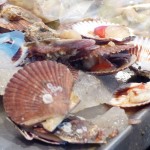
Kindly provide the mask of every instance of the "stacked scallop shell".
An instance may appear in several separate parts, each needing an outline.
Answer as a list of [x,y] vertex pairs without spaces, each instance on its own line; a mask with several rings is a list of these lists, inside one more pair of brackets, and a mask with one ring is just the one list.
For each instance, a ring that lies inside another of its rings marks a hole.
[[56,144],[60,144],[64,142],[77,143],[103,143],[102,136],[101,132],[99,127],[88,121],[77,117],[67,116],[70,111],[79,103],[79,99],[72,91],[73,82],[74,82],[72,74],[68,68],[64,65],[56,62],[50,61],[36,61],[38,62],[31,63],[18,71],[12,78],[8,84],[4,96],[4,108],[8,117],[16,126],[25,138],[30,139],[30,140],[34,138],[50,143]]
[[132,65],[136,60],[136,56],[133,54],[129,54],[128,51],[132,48],[134,48],[134,45],[126,44],[127,41],[129,41],[133,40],[133,36],[132,30],[126,27],[116,24],[114,24],[98,20],[96,21],[85,21],[77,23],[71,27],[85,38],[93,39],[95,40],[97,45],[85,50],[72,57],[71,58],[70,62],[78,68],[90,73],[100,75],[116,73],[117,72],[125,69]]

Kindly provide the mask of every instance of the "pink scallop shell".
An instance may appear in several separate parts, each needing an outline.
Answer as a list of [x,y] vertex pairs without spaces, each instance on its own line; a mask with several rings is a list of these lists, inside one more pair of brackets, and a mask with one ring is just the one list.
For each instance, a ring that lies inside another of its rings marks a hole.
[[35,62],[25,66],[25,67],[17,72],[9,82],[5,91],[4,98],[4,107],[7,114],[15,123],[22,125],[32,125],[45,120],[49,118],[52,118],[61,115],[61,116],[65,115],[69,112],[70,98],[73,82],[73,77],[71,73],[67,67],[62,64],[50,61],[38,61],[40,62]]
[[137,37],[130,43],[134,44],[135,48],[130,49],[130,53],[136,55],[137,57],[137,61],[139,62],[146,61],[150,62],[150,39],[148,38],[141,37]]
[[137,57],[137,61],[132,65],[131,69],[133,69],[133,71],[136,71],[134,72],[142,76],[144,76],[150,78],[150,39],[148,38],[140,37],[136,37],[134,41],[131,43],[135,45],[135,48],[130,49],[130,51],[128,51],[132,54],[136,55]]

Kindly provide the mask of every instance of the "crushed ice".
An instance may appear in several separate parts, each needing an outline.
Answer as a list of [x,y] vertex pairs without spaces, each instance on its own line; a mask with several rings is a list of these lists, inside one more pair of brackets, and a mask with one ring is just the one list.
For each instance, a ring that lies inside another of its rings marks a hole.
[[80,102],[77,106],[73,111],[74,113],[82,110],[86,108],[94,107],[95,106],[99,106],[97,105],[101,104],[105,103],[111,99],[112,95],[112,94],[109,90],[110,87],[107,88],[105,84],[104,86],[103,80],[99,79],[92,75],[87,75],[89,74],[82,73],[79,78],[75,84],[73,88],[73,92],[79,97],[80,101]]
[[112,108],[108,110],[105,114],[96,116],[95,118],[89,120],[91,121],[99,126],[104,132],[106,137],[110,136],[114,131],[118,131],[118,133],[119,133],[125,129],[128,125],[128,118],[124,110],[125,109],[122,109],[118,107],[112,107]]

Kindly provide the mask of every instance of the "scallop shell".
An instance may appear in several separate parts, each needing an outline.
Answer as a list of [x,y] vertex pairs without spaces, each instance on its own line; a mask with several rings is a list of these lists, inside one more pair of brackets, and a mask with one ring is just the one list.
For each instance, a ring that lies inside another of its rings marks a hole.
[[34,139],[41,141],[45,143],[56,145],[64,144],[66,143],[54,135],[52,133],[48,132],[41,127],[34,127],[31,131],[31,129],[29,130],[24,128],[24,129],[20,126],[19,126],[13,122],[13,121],[8,118],[7,118],[15,127],[25,139],[30,141]]
[[103,143],[107,142],[103,140],[103,133],[98,126],[89,121],[84,119],[84,118],[76,116],[69,116],[58,126],[54,133],[54,135],[58,136],[58,137],[64,141],[71,143],[76,143],[80,144],[89,143]]
[[47,131],[43,128],[38,126],[30,128],[23,128],[20,126],[16,124],[11,120],[9,119],[10,122],[14,124],[16,129],[28,140],[32,140],[34,139],[47,143],[55,145],[63,145],[67,143],[78,144],[83,144],[87,143],[94,144],[106,143],[106,139],[105,139],[103,131],[96,125],[89,121],[81,117],[70,115],[62,122],[54,132],[49,132]]
[[[111,63],[111,62],[99,55],[94,55],[96,56],[92,55],[95,57],[85,57],[72,62],[70,63],[76,68],[82,70],[85,72],[93,74],[100,75],[112,74],[123,70],[129,67],[134,63],[135,63],[135,62],[137,58],[135,55],[131,55],[127,62],[122,62],[124,63],[117,67]],[[93,70],[95,71],[93,71],[89,69],[96,65],[99,65],[100,70],[96,69]],[[100,65],[98,62],[97,58],[100,59]],[[110,69],[107,69],[108,67]],[[106,67],[107,64],[107,68]]]
[[25,66],[25,67],[17,72],[9,82],[5,91],[4,98],[4,107],[7,114],[11,119],[13,121],[18,124],[27,126],[32,125],[50,118],[66,115],[69,111],[70,101],[70,96],[73,83],[73,78],[71,73],[67,67],[62,64],[50,61],[39,61]]
[[1,17],[2,17],[10,21],[14,21],[22,19],[27,21],[31,23],[39,22],[43,21],[42,20],[29,11],[21,7],[9,4],[6,3],[2,8],[1,11]]
[[98,75],[102,75],[113,74],[126,69],[132,65],[136,60],[136,56],[134,55],[132,55],[129,61],[130,62],[127,62],[120,66],[121,67],[114,68],[111,70],[96,71],[90,71],[89,73]]
[[150,82],[146,82],[148,83],[133,83],[127,84],[121,87],[115,92],[114,91],[113,97],[108,104],[114,106],[125,107],[123,108],[129,107],[133,107],[142,106],[150,103]]
[[[133,31],[130,29],[126,27],[120,26],[119,24],[115,24],[107,22],[102,21],[98,20],[100,21],[87,21],[79,22],[75,24],[72,26],[73,30],[74,30],[81,34],[83,37],[90,38],[97,40],[100,42],[100,41],[105,42],[109,42],[111,40],[118,42],[122,42],[128,40],[130,40],[130,37],[134,36]],[[106,38],[101,38],[95,35],[94,32],[95,28],[99,27],[103,27],[101,26],[105,26],[122,27],[119,30],[109,29],[108,33],[111,33],[111,35],[110,35]],[[126,31],[123,30],[125,29]]]
[[139,74],[147,77],[150,78],[150,66],[149,68],[150,64],[150,40],[149,38],[137,37],[136,37],[134,41],[131,43],[135,45],[135,48],[131,49],[130,52],[130,53],[135,55],[137,56],[137,60],[135,64],[132,65],[132,69],[137,73]]
[[30,24],[30,23],[26,21],[21,19],[22,20],[14,21],[7,21],[6,19],[2,18],[0,18],[0,27],[11,31],[13,30],[24,31]]
[[[0,52],[3,53],[4,53],[4,55],[10,58],[10,61],[12,61],[12,65],[17,66],[20,64],[27,55],[28,53],[27,47],[23,46],[24,42],[25,42],[24,39],[24,34],[22,32],[18,31],[13,31],[11,32],[0,34]],[[3,67],[2,64],[1,67]]]

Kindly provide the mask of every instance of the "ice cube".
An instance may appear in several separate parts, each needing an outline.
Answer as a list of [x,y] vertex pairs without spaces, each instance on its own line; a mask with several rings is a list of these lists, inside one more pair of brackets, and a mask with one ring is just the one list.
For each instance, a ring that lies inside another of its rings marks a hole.
[[82,110],[86,108],[97,106],[100,104],[106,103],[110,100],[112,96],[112,92],[114,89],[114,87],[112,88],[113,90],[110,91],[110,88],[113,87],[108,84],[115,85],[114,83],[109,83],[108,79],[107,82],[107,84],[104,83],[106,83],[103,78],[101,78],[99,79],[92,75],[87,74],[83,73],[80,73],[77,81],[74,86],[73,91],[79,98],[80,100],[81,101],[73,111],[74,113]]
[[105,114],[96,116],[95,118],[89,120],[91,121],[95,124],[97,124],[100,128],[104,130],[105,134],[105,136],[113,136],[111,135],[115,132],[113,131],[118,131],[118,133],[119,133],[125,129],[128,125],[128,118],[124,110],[125,109],[122,109],[118,107],[112,107],[112,108],[108,110]]
[[13,67],[13,63],[11,59],[5,52],[1,51],[0,52],[0,68],[6,68]]

